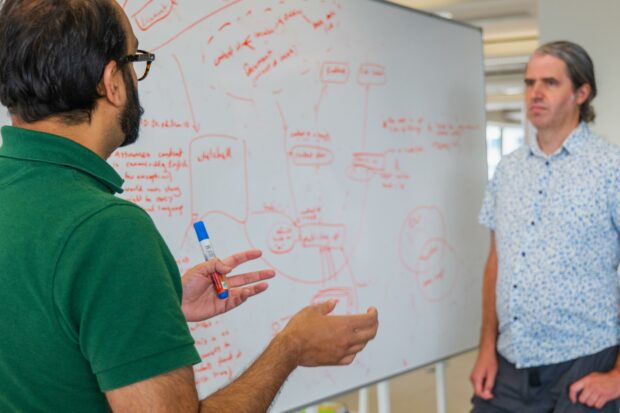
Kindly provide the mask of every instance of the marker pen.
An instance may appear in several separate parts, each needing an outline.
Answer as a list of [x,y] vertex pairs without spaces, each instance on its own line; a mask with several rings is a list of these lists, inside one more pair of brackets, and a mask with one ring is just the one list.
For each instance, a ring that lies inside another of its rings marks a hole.
[[[214,250],[212,246],[205,226],[202,221],[194,222],[194,228],[198,238],[205,260],[210,260],[216,258]],[[225,276],[217,273],[212,273],[212,279],[217,295],[220,299],[224,299],[228,297],[229,293]]]

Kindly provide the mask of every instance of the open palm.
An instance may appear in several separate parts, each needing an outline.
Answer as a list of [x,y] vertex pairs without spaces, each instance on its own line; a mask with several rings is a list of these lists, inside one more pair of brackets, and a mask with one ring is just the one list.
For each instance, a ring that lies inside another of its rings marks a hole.
[[270,269],[255,271],[227,277],[227,283],[229,287],[229,297],[225,299],[218,298],[211,279],[212,273],[228,274],[241,264],[259,258],[262,254],[260,250],[255,249],[234,254],[222,260],[214,259],[200,264],[187,271],[182,277],[183,292],[182,309],[187,321],[202,321],[231,310],[244,302],[250,297],[265,291],[269,285],[265,282],[261,282],[274,276],[275,272]]

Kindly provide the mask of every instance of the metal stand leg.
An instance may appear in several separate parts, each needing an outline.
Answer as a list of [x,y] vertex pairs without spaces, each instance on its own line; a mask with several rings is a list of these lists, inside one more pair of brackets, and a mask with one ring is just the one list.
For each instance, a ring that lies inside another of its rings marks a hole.
[[445,362],[442,361],[435,364],[436,391],[437,405],[437,413],[446,413],[446,399],[445,376]]
[[381,382],[377,385],[378,409],[378,413],[390,413],[390,399],[389,382],[385,381]]
[[368,413],[368,390],[367,388],[363,388],[359,390],[358,397],[358,413]]

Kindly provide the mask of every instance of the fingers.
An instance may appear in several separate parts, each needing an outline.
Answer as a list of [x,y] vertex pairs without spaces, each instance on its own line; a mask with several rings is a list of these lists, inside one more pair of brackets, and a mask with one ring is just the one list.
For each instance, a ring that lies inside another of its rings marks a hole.
[[242,252],[236,253],[222,260],[224,264],[233,268],[234,268],[244,263],[258,258],[262,255],[261,251],[257,249],[249,250]]
[[569,398],[570,400],[574,405],[577,401],[577,395],[585,388],[586,379],[584,378],[576,382],[571,385],[569,389]]
[[470,376],[470,380],[473,386],[476,395],[484,400],[489,400],[493,398],[492,392],[495,382],[496,374],[497,370],[488,366],[482,365],[476,365]]
[[577,398],[580,403],[590,407],[594,406],[600,396],[589,386],[588,387],[586,382],[582,390],[578,394]]
[[492,396],[489,391],[484,385],[486,380],[486,376],[480,375],[476,376],[473,380],[474,390],[476,395],[484,400],[489,400]]
[[614,399],[609,399],[602,396],[599,396],[596,401],[592,404],[592,407],[594,407],[597,409],[601,409],[609,402]]
[[[348,341],[347,347],[357,345],[362,343],[364,344],[375,337],[378,329],[378,314],[376,308],[370,308],[366,314],[328,316],[330,317],[325,321],[331,325],[329,329],[334,335],[338,335],[342,337],[346,337]],[[328,300],[328,301],[308,307],[311,309],[314,308],[318,310],[321,315],[326,316],[330,314],[334,309],[338,301],[336,300]]]
[[223,274],[229,273],[232,269],[231,267],[225,264],[221,261],[217,259],[212,259],[198,264],[193,267],[184,274],[184,276],[192,277],[196,275],[207,276],[215,272]]
[[261,293],[268,289],[268,283],[260,283],[251,286],[245,287],[241,289],[234,290],[234,292],[238,292],[242,297],[244,301],[251,297]]
[[268,283],[260,283],[254,285],[242,288],[238,288],[230,291],[230,295],[227,301],[227,311],[236,307],[242,304],[249,298],[256,295],[261,293],[268,289]]
[[578,402],[584,404],[588,406],[594,406],[598,399],[598,393],[593,390],[590,384],[591,380],[591,375],[587,375],[589,376],[584,377],[571,385],[569,389],[569,398],[573,404]]
[[298,365],[309,367],[323,365],[340,365],[352,363],[358,353],[364,349],[369,340],[376,336],[378,324],[377,313],[376,309],[370,308],[367,313],[347,316],[335,315],[330,315],[337,304],[337,300],[331,300],[318,304],[308,306],[293,316],[283,331],[281,336],[288,338],[291,342],[293,347],[298,346]]
[[597,400],[598,396],[594,393],[590,391],[587,388],[580,394],[579,399],[580,403],[581,403],[587,406],[593,406]]
[[229,266],[224,264],[221,260],[211,260],[206,263],[208,263],[212,261],[214,261],[214,271],[219,274],[225,275],[231,272],[233,268]]
[[475,366],[470,376],[470,381],[473,387],[475,395],[480,396],[482,392],[482,378],[479,376],[476,367],[478,366]]
[[240,287],[257,282],[266,280],[275,277],[275,271],[270,269],[255,271],[237,275],[229,277],[227,279],[229,287],[233,288]]
[[338,302],[338,300],[329,300],[315,305],[315,307],[319,310],[321,314],[326,315],[330,313],[334,310],[336,305]]
[[365,348],[368,343],[367,341],[363,343],[355,345],[349,348],[349,352],[348,350],[349,355],[355,355],[360,352]]
[[486,381],[485,379],[484,383],[482,397],[488,400],[492,398],[493,398],[493,396],[492,392],[495,382],[496,375],[496,371],[495,370],[494,370],[487,371]]
[[344,316],[331,316],[331,321],[333,325],[332,331],[338,331],[341,336],[346,336],[348,339],[346,350],[346,355],[355,354],[363,349],[366,344],[376,336],[378,328],[377,312],[376,309],[369,309],[369,312],[365,314]]
[[[234,254],[222,260],[216,259],[209,260],[199,264],[194,267],[189,271],[197,271],[203,273],[208,273],[217,272],[221,274],[227,274],[233,270],[236,267],[244,263],[258,258],[263,254],[259,249],[254,249]],[[271,273],[261,273],[260,275],[264,276]],[[255,273],[247,273],[251,275]],[[257,279],[253,282],[261,280]]]
[[376,325],[368,328],[362,329],[358,329],[354,330],[356,341],[358,343],[362,342],[365,343],[372,339],[374,339],[376,335],[378,329],[378,325]]
[[360,314],[341,316],[333,316],[334,318],[338,319],[344,319],[349,326],[355,330],[374,329],[376,333],[378,326],[378,313],[376,308],[372,307],[364,314]]
[[348,355],[342,358],[338,363],[338,365],[350,365],[354,360],[357,354],[351,354],[353,355]]
[[339,365],[348,365],[352,363],[355,359],[358,353],[359,353],[365,348],[369,341],[372,337],[363,340],[361,343],[352,345],[343,353],[344,355],[334,364]]
[[369,339],[363,342],[363,343],[351,346],[345,354],[346,354],[338,363],[338,364],[345,365],[351,364],[354,360],[358,353],[359,353],[365,348],[368,343]]

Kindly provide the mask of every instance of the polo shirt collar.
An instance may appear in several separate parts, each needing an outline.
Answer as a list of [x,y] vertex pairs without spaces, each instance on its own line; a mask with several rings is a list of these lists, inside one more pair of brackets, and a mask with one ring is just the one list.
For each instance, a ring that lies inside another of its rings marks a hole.
[[556,155],[564,151],[569,154],[575,153],[583,143],[585,143],[591,135],[589,128],[586,122],[582,121],[571,133],[558,150],[553,155],[547,155],[540,149],[537,138],[533,139],[529,142],[530,150],[530,155],[532,155],[543,158],[548,158]]
[[0,157],[18,159],[41,162],[69,167],[90,175],[103,184],[114,193],[122,193],[123,180],[109,164],[89,149],[69,139],[56,135],[10,126],[5,126],[0,129],[2,136],[2,144],[0,148]]

